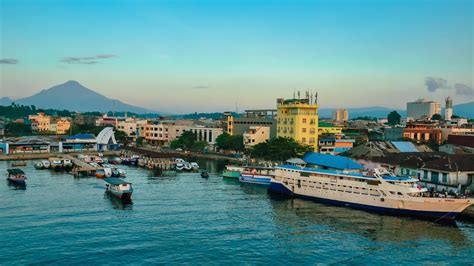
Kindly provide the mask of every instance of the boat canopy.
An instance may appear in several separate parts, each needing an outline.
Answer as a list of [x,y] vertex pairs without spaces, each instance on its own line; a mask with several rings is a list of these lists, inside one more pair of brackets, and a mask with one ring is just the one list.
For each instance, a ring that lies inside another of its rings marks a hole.
[[132,183],[127,182],[120,178],[112,177],[107,177],[109,178],[105,178],[104,181],[110,184],[115,185],[130,184]]
[[364,167],[351,159],[346,157],[334,155],[324,154],[312,152],[308,152],[304,155],[303,159],[306,163],[319,166],[324,167],[335,169],[346,170],[360,170]]
[[24,174],[24,171],[20,169],[16,168],[12,169],[7,169],[7,171],[8,173],[13,175]]

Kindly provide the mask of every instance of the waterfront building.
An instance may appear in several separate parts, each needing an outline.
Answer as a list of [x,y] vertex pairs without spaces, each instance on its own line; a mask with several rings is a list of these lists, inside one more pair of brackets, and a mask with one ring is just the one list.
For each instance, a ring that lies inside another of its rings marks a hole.
[[443,127],[445,128],[441,128],[441,142],[443,142],[447,140],[449,135],[474,135],[474,128],[472,127]]
[[445,120],[450,121],[452,117],[453,113],[453,101],[451,97],[447,97],[445,101]]
[[333,112],[333,119],[335,123],[344,123],[348,121],[349,119],[349,114],[347,110],[345,109],[338,109],[334,111]]
[[148,124],[148,120],[144,119],[131,118],[127,118],[123,121],[119,121],[117,124],[117,130],[124,132],[128,137],[132,137],[134,138],[141,135],[140,134],[141,125],[145,125]]
[[124,121],[125,121],[126,117],[110,117],[106,114],[105,114],[101,117],[97,118],[95,123],[97,127],[98,126],[111,126],[116,127],[119,122]]
[[141,130],[142,128],[144,138],[147,143],[155,145],[169,145],[171,141],[172,141],[180,137],[182,133],[186,131],[190,127],[194,125],[193,121],[189,120],[165,120],[161,121],[154,121],[149,123],[145,125],[140,125]]
[[305,98],[283,99],[281,98],[277,100],[278,121],[277,124],[277,136],[280,137],[291,138],[302,144],[312,146],[315,152],[318,150],[318,111],[317,98],[315,97],[314,101],[307,91]]
[[248,149],[260,143],[262,143],[266,142],[270,140],[270,127],[256,126],[251,126],[243,135],[243,139],[245,148]]
[[50,124],[50,130],[51,132],[55,132],[57,134],[66,134],[70,128],[71,127],[71,123],[68,119],[64,117],[59,117],[61,118],[52,118]]
[[270,127],[270,139],[277,137],[277,131],[276,110],[272,109],[264,109],[260,110],[245,110],[245,114],[241,117],[237,117],[233,116],[230,112],[225,112],[227,122],[226,125],[226,132],[230,135],[243,135],[251,127],[255,126],[266,127]]
[[342,134],[338,134],[334,135],[323,137],[319,139],[319,152],[323,154],[327,154],[336,155],[350,150],[353,148],[355,140],[353,139],[347,138]]
[[224,132],[223,128],[221,128],[211,124],[196,124],[186,128],[185,131],[190,131],[194,133],[196,137],[196,141],[203,141],[208,143],[206,144],[213,146],[216,142],[217,137],[219,137]]
[[416,119],[431,119],[434,114],[440,114],[441,112],[441,106],[438,102],[432,101],[427,101],[423,99],[420,99],[414,102],[408,102],[407,105],[407,117],[410,117]]

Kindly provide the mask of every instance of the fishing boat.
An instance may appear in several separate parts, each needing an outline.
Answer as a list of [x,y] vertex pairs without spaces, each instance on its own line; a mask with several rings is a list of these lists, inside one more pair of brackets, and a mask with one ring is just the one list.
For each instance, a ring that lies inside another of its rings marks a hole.
[[131,183],[127,182],[122,179],[114,177],[110,177],[103,179],[106,183],[106,191],[115,197],[125,202],[130,202],[132,198],[133,189]]
[[99,169],[97,169],[95,173],[96,178],[101,178],[101,179],[106,177],[105,174],[105,172],[103,168]]
[[240,174],[239,181],[243,183],[247,183],[266,186],[270,185],[271,179],[274,177],[275,173],[275,168],[271,167],[265,167],[256,166],[252,167],[245,167],[244,171]]
[[201,173],[200,174],[202,178],[208,178],[209,176],[209,174],[207,170],[201,170]]
[[7,169],[7,180],[20,185],[24,185],[27,183],[25,182],[27,178],[23,170],[22,170],[18,168],[15,168],[11,169]]
[[38,162],[33,166],[37,169],[46,169],[50,168],[50,164],[49,160],[42,160]]
[[418,179],[406,176],[397,176],[383,168],[376,168],[370,171],[364,170],[362,166],[348,158],[331,155],[310,154],[305,158],[306,165],[295,165],[287,164],[276,167],[275,174],[268,189],[269,193],[276,193],[292,197],[297,197],[317,201],[328,204],[347,207],[385,214],[409,216],[428,219],[436,221],[452,221],[465,209],[474,203],[474,199],[447,197],[431,197],[426,189],[417,184]]
[[199,170],[199,166],[198,163],[194,162],[191,162],[190,164],[192,168],[192,170],[197,171]]
[[71,160],[69,159],[61,159],[62,167],[67,169],[71,169],[73,166],[73,164]]
[[50,168],[54,170],[58,170],[62,168],[63,166],[62,162],[60,158],[52,157],[50,158],[48,158],[48,159],[50,163]]
[[146,163],[146,160],[144,159],[140,159],[142,158],[138,159],[138,163],[137,161],[138,166],[143,167],[145,167]]
[[118,168],[117,167],[118,174],[119,172],[119,177],[126,177],[126,171],[122,169]]
[[243,167],[237,166],[227,165],[224,171],[223,172],[223,177],[226,178],[235,179],[239,179],[241,173],[244,169]]
[[11,166],[16,167],[22,166],[26,166],[27,165],[26,161],[15,161],[11,163]]
[[192,165],[188,162],[185,162],[184,165],[184,170],[187,171],[192,171],[193,169]]

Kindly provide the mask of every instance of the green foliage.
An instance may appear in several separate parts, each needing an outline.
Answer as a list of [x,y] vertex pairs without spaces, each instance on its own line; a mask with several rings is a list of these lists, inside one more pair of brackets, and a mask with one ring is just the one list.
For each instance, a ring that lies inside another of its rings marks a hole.
[[357,120],[372,121],[377,121],[377,118],[376,117],[364,116],[360,116],[351,120]]
[[102,126],[88,125],[87,124],[81,125],[73,124],[71,129],[70,131],[71,135],[82,133],[86,133],[93,134],[97,136],[106,126]]
[[309,151],[313,151],[313,148],[310,146],[303,145],[292,139],[279,137],[264,143],[260,143],[254,146],[250,152],[251,156],[255,158],[259,158],[267,160],[278,161],[283,161],[287,160],[291,158],[300,156]]
[[[179,138],[175,140],[170,143],[170,147],[174,149],[179,148],[183,148],[190,149],[199,148],[203,145],[202,144],[201,142],[196,142],[196,134],[190,131],[186,131],[182,133],[182,134]],[[204,142],[206,146],[208,144]]]
[[32,126],[21,123],[9,123],[5,125],[5,132],[7,136],[12,136],[16,137],[19,136],[23,136],[32,135],[32,132],[31,127]]
[[453,119],[462,118],[459,116],[454,114],[450,117]]
[[114,134],[115,136],[115,140],[116,138],[117,142],[124,143],[128,143],[128,137],[126,133],[122,131],[117,130],[116,129]]
[[442,116],[439,114],[434,114],[431,118],[431,120],[435,120],[439,121],[442,120]]
[[401,116],[397,111],[392,111],[392,112],[388,114],[387,118],[388,120],[388,124],[391,125],[398,125],[400,124]]
[[174,149],[181,148],[181,141],[180,143],[179,139],[174,139],[176,140],[171,141],[170,146],[171,149]]
[[243,139],[243,135],[236,135],[232,136],[225,132],[223,134],[219,135],[216,139],[216,145],[219,149],[228,150],[240,151],[244,151]]
[[207,145],[207,142],[203,141],[198,141],[194,142],[194,143],[192,147],[193,150],[197,150],[201,151],[205,149]]
[[144,141],[144,137],[138,137],[136,140],[136,145],[139,146],[143,146]]

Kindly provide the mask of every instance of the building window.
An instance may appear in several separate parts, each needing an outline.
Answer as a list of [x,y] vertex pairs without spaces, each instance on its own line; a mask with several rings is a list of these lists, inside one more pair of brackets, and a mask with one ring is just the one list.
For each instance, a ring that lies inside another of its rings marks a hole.
[[306,123],[307,122],[306,118],[303,118],[302,121],[302,123]]
[[442,178],[442,182],[444,183],[448,183],[448,174],[446,173],[441,174],[443,175]]
[[423,180],[428,180],[428,171],[426,170],[422,171],[424,172],[423,178],[425,179]]
[[302,132],[305,133],[306,133],[306,128],[302,128]]
[[303,137],[302,140],[303,143],[306,143],[306,138]]

